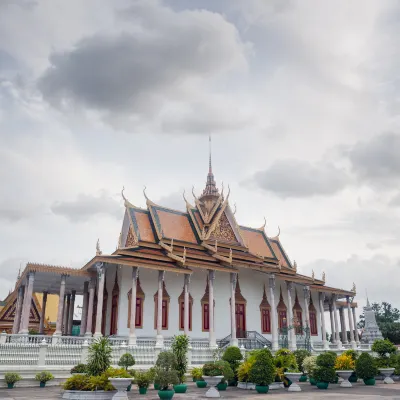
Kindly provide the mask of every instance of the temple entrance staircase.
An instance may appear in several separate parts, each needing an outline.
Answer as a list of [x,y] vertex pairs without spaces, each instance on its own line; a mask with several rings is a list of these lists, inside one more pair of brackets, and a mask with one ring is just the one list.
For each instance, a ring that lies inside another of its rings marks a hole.
[[[247,350],[259,349],[267,347],[267,348],[271,349],[272,343],[259,333],[255,331],[242,331],[240,337],[237,338],[240,349],[242,346]],[[226,348],[230,345],[231,335],[229,335],[224,338],[217,341],[218,347],[222,349]]]

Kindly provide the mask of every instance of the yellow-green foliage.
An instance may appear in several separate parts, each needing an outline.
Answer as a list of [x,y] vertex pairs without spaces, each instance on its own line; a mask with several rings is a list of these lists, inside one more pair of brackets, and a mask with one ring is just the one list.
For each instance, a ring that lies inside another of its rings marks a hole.
[[251,360],[249,359],[241,363],[238,368],[237,373],[239,382],[248,382],[249,377],[249,373],[251,368],[255,361],[255,360],[254,356]]
[[336,358],[335,365],[335,370],[354,370],[355,365],[354,361],[350,355],[342,354]]

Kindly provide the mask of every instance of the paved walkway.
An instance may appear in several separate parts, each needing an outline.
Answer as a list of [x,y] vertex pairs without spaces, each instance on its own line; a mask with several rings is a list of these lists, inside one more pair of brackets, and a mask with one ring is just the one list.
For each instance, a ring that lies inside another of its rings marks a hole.
[[[383,399],[387,400],[392,399],[400,400],[400,383],[396,383],[392,385],[387,385],[380,383],[373,387],[366,386],[362,383],[353,384],[353,388],[340,388],[339,385],[330,385],[328,390],[320,390],[308,383],[301,383],[302,392],[288,392],[287,389],[271,391],[266,395],[260,395],[253,391],[242,390],[235,388],[228,388],[226,392],[221,392],[221,398],[226,399],[235,399],[264,400],[262,399],[273,400],[300,399],[325,400],[347,399],[354,400],[364,399],[373,400]],[[17,388],[11,390],[5,389],[0,389],[0,399],[17,400],[29,400],[33,399],[50,400],[60,399],[62,395],[62,389],[58,387],[51,387],[42,389],[38,388]],[[187,394],[175,394],[174,399],[194,399],[205,398],[206,389],[198,389],[194,384],[190,383]],[[130,399],[145,400],[159,400],[156,390],[150,389],[146,395],[139,395],[136,388],[128,394]]]

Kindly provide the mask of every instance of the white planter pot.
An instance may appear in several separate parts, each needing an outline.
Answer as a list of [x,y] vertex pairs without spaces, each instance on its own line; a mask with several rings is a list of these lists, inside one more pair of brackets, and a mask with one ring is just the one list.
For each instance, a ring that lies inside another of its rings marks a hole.
[[203,376],[202,378],[207,382],[207,386],[209,387],[208,391],[206,393],[206,397],[216,398],[220,398],[220,394],[218,390],[217,390],[215,386],[223,379],[223,376]]
[[352,375],[353,371],[351,370],[336,370],[336,372],[342,380],[340,384],[340,387],[352,387],[351,381],[350,383],[348,379]]
[[127,387],[131,384],[132,380],[131,378],[108,378],[111,384],[117,389],[117,393],[112,397],[112,400],[128,400],[127,391]]
[[288,391],[293,392],[297,392],[301,391],[301,387],[296,383],[299,382],[300,378],[302,375],[302,373],[285,372],[284,374],[292,383],[288,389]]
[[393,384],[394,382],[392,378],[390,377],[394,372],[395,368],[379,368],[379,372],[384,376],[384,383],[389,384]]

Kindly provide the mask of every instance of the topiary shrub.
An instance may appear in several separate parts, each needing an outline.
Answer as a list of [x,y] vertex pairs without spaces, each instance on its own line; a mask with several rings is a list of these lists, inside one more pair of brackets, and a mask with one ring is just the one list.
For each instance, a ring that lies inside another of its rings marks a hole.
[[303,362],[305,358],[311,356],[311,352],[307,351],[309,350],[301,349],[300,349],[293,352],[294,355],[299,369],[302,373],[305,373],[303,365]]
[[355,364],[356,372],[357,376],[360,378],[365,380],[373,378],[377,375],[377,371],[376,362],[375,360],[370,354],[366,353],[362,353],[358,358]]
[[104,337],[102,337],[93,342],[89,347],[88,361],[87,366],[87,373],[92,376],[96,376],[100,375],[104,372],[110,367],[111,363],[111,355],[112,351],[109,340]]
[[253,383],[260,386],[267,386],[271,384],[274,380],[275,374],[275,368],[273,358],[269,350],[267,349],[262,349],[256,356],[255,361],[253,365],[251,366],[249,374],[249,380]]
[[160,369],[168,371],[169,370],[173,370],[175,365],[176,365],[176,358],[174,353],[170,351],[163,351],[159,353],[155,366]]
[[118,362],[118,365],[125,368],[127,371],[128,369],[128,367],[135,365],[135,360],[132,354],[128,353],[124,353],[120,358]]
[[223,372],[223,377],[221,381],[222,383],[226,383],[228,381],[232,380],[234,377],[234,373],[230,365],[227,361],[221,360],[220,361],[216,361],[215,364],[216,365],[221,367]]
[[189,339],[187,335],[179,335],[173,337],[171,349],[175,356],[175,364],[174,369],[177,371],[179,383],[182,384],[185,379],[185,375],[187,371],[187,354],[189,346]]
[[334,368],[335,362],[337,357],[336,353],[332,352],[326,352],[317,356],[316,362],[317,366],[321,367]]
[[336,377],[336,373],[334,369],[333,368],[317,366],[315,370],[313,371],[313,375],[312,377],[318,382],[331,383],[335,381]]
[[391,341],[387,339],[378,339],[380,340],[375,340],[371,348],[372,351],[378,354],[377,365],[381,368],[386,368],[391,367],[391,364],[393,364],[393,357],[391,361],[390,355],[395,353],[397,349]]
[[241,361],[243,360],[243,356],[240,350],[237,346],[229,346],[225,351],[222,357],[222,360],[228,362],[231,368],[234,373],[235,380],[237,380],[237,371]]

